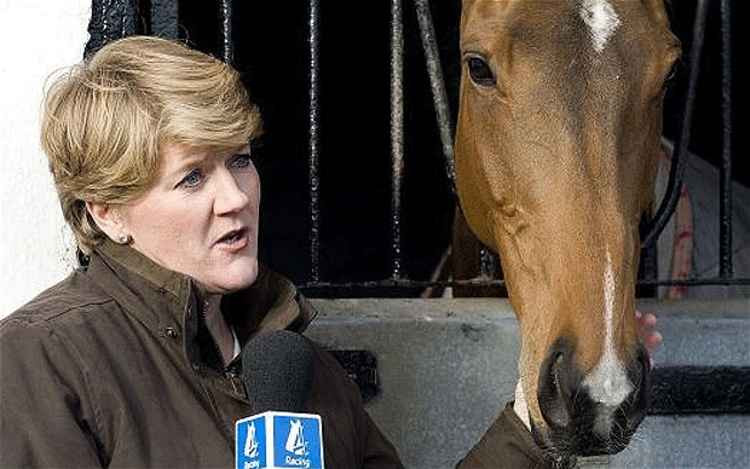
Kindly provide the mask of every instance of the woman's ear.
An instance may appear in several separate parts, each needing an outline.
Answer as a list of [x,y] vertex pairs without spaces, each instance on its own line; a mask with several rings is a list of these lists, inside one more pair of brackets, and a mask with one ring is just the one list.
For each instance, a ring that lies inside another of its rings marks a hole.
[[132,239],[126,229],[124,225],[120,211],[115,207],[110,204],[86,201],[86,207],[87,211],[92,217],[99,228],[113,241],[122,244],[126,244]]

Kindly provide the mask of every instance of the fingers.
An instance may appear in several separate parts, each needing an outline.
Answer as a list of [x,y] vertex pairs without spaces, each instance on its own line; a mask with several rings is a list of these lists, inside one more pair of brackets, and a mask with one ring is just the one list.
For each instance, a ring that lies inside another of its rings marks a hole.
[[663,340],[663,336],[658,332],[654,331],[650,333],[645,335],[644,340],[644,345],[646,346],[650,353],[652,352],[662,344]]
[[657,319],[655,315],[651,313],[644,313],[636,309],[635,314],[636,320],[637,320],[639,333],[648,352],[650,366],[652,369],[654,364],[652,356],[653,352],[662,344],[663,340],[662,334],[655,330]]
[[649,312],[644,314],[640,311],[636,309],[635,312],[635,316],[639,323],[640,327],[651,327],[649,328],[655,327],[656,323],[657,323],[657,319],[655,315]]
[[651,313],[646,313],[643,317],[642,321],[645,326],[650,327],[655,327],[656,323],[657,323],[657,319],[655,315]]

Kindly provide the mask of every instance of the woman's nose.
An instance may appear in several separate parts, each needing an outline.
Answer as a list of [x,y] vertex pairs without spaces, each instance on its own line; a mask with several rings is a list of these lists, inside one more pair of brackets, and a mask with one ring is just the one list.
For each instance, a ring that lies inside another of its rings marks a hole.
[[220,177],[219,183],[216,189],[214,204],[214,210],[217,215],[220,215],[238,212],[246,208],[251,199],[250,194],[252,187],[255,183],[247,178],[238,178],[228,171]]

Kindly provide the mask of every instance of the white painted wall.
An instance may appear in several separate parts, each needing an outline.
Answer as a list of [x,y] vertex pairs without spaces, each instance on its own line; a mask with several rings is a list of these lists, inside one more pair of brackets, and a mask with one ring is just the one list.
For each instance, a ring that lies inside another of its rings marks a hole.
[[81,61],[84,45],[88,37],[87,29],[91,0],[0,0],[0,43],[3,49],[0,64],[0,189],[0,318],[4,317],[68,274],[75,264],[72,238],[63,221],[45,157],[39,145],[39,113],[45,79],[55,69]]

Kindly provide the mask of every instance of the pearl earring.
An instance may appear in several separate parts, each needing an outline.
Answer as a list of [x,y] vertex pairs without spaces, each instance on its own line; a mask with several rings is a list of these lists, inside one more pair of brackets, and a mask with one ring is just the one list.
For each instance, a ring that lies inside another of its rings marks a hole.
[[130,244],[132,241],[132,237],[129,235],[120,235],[118,238],[118,243],[121,244],[125,245],[126,244]]

